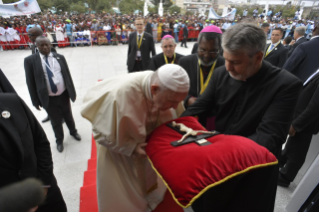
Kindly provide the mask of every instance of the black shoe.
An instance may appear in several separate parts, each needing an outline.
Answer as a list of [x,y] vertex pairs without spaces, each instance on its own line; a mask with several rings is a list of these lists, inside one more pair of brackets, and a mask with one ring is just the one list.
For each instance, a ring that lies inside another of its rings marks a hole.
[[64,149],[63,143],[59,144],[57,144],[57,150],[61,153]]
[[48,115],[46,118],[42,120],[42,124],[43,123],[50,121],[50,119]]
[[188,48],[186,45],[185,48]]
[[81,136],[77,133],[73,134],[75,135],[71,135],[78,141],[82,140],[81,139]]
[[287,180],[282,177],[280,173],[279,174],[277,184],[278,185],[284,187],[289,187],[290,183],[291,182]]

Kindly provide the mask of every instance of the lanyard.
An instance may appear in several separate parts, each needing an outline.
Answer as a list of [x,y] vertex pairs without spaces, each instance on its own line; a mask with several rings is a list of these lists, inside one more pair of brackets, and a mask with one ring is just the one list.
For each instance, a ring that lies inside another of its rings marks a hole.
[[143,34],[140,39],[139,41],[138,39],[138,35],[136,36],[137,40],[138,48],[139,50],[140,48],[144,34],[143,32]]
[[211,68],[208,76],[204,84],[204,79],[203,72],[201,67],[200,60],[197,62],[199,63],[200,73],[200,79],[201,89],[200,94],[202,94],[205,90],[206,89],[211,78],[217,61],[217,59],[214,63]]
[[[174,52],[174,57],[171,63],[171,64],[175,64],[174,63],[176,57],[176,54]],[[164,58],[167,65],[168,63],[168,61],[166,55],[164,53]]]
[[53,68],[52,70],[51,67],[47,64],[45,60],[43,60],[43,59],[40,55],[41,60],[44,62],[48,69],[52,72],[53,76],[54,77],[55,77],[54,70],[53,72],[55,64],[55,60],[52,60],[53,66],[52,64]]
[[275,49],[280,43],[280,42],[275,46],[274,47],[270,52],[269,50],[271,46],[270,44],[267,50],[266,54],[264,58],[266,58],[269,54],[269,53],[273,51],[273,49]]

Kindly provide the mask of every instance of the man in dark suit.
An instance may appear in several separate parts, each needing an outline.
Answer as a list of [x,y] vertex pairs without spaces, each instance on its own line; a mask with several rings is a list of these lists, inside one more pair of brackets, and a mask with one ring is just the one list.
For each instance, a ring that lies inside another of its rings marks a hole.
[[[187,108],[195,102],[197,98],[204,92],[209,81],[211,80],[214,70],[221,66],[225,65],[225,60],[218,54],[221,49],[221,43],[222,31],[216,26],[212,25],[204,28],[200,33],[198,37],[198,53],[186,56],[180,59],[179,63],[187,72],[189,76],[190,80],[190,88],[189,93],[184,102],[185,109]],[[212,116],[206,114],[199,117],[199,120],[202,125],[207,127],[209,123],[207,123],[207,117]]]
[[276,28],[272,31],[271,38],[271,43],[267,45],[265,54],[264,59],[264,60],[269,62],[270,63],[274,66],[281,68],[285,63],[287,59],[288,55],[288,49],[283,46],[280,41],[281,38],[283,34],[283,30],[280,28]]
[[[32,47],[31,45],[32,54],[34,54],[38,52],[38,49],[35,44],[36,38],[43,35],[43,31],[38,27],[33,27],[28,30],[28,36],[29,38],[33,43]],[[57,52],[55,48],[52,45],[51,48],[51,52],[55,52],[55,53]]]
[[309,77],[312,74],[318,69],[319,65],[318,54],[319,56],[319,23],[317,23],[313,31],[313,35],[310,41],[305,42],[299,45],[292,54],[287,61],[283,67],[283,69],[284,69],[290,72],[296,76],[303,82],[305,82]]
[[278,185],[288,187],[293,180],[296,176],[299,170],[302,166],[306,158],[313,134],[317,134],[319,131],[319,115],[318,111],[319,105],[319,68],[305,83],[294,112],[294,119],[290,127],[289,134],[289,138],[282,153],[281,159],[279,160],[281,168],[278,180]]
[[[43,31],[38,27],[33,27],[28,30],[28,36],[31,41],[32,41],[33,45],[31,47],[32,54],[34,54],[38,52],[38,49],[35,44],[36,39],[38,36],[42,36],[43,35]],[[42,120],[42,123],[44,123],[50,120],[49,116],[46,117],[46,118]],[[51,47],[51,52],[55,52],[56,54],[56,50],[52,45]]]
[[296,48],[296,47],[302,43],[307,42],[307,40],[304,36],[306,28],[302,26],[298,27],[297,27],[294,32],[294,40],[289,44],[288,51],[288,57],[290,57],[293,52]]
[[152,19],[150,18],[147,23],[145,28],[145,32],[150,33],[148,34],[152,35]]
[[[65,212],[67,211],[66,205],[53,173],[53,165],[50,144],[41,126],[28,107],[16,93],[11,85],[0,69],[0,117],[0,136],[1,140],[0,145],[1,152],[0,157],[0,171],[1,175],[0,188],[32,177],[37,178],[43,182],[46,195],[46,199],[43,205],[39,206],[36,212],[54,212],[58,211]],[[17,204],[19,204],[19,200],[17,200]]]
[[135,21],[135,26],[137,30],[137,31],[130,34],[129,37],[128,56],[127,61],[128,71],[129,73],[134,72],[146,70],[148,66],[150,59],[150,53],[152,53],[152,57],[156,55],[155,47],[152,35],[148,34],[148,33],[143,31],[144,23],[142,18],[137,18]]
[[30,56],[25,59],[24,64],[27,84],[33,105],[39,110],[41,106],[46,110],[51,120],[51,123],[55,134],[58,152],[62,152],[64,148],[63,145],[63,141],[64,137],[62,123],[62,119],[63,117],[70,131],[70,133],[77,141],[81,140],[81,136],[77,132],[71,110],[70,99],[74,102],[76,98],[76,93],[68,66],[64,56],[56,53],[51,53],[51,43],[45,36],[39,36],[36,40],[36,42],[39,52]]
[[187,43],[188,34],[188,23],[185,23],[185,25],[183,29],[183,39],[181,45],[182,48],[184,44],[186,49],[187,47],[188,49],[187,45],[186,41]]
[[167,35],[163,37],[161,43],[161,47],[163,51],[163,53],[161,53],[153,57],[152,58],[149,64],[148,70],[149,69],[155,71],[160,67],[163,65],[168,64],[178,64],[179,60],[184,56],[174,52],[175,51],[176,45],[174,37],[170,35]]

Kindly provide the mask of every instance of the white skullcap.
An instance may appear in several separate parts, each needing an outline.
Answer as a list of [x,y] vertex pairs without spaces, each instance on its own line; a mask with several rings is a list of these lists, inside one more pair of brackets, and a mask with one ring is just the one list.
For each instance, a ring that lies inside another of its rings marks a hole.
[[190,83],[189,77],[187,73],[181,66],[174,64],[165,64],[158,69],[157,72],[159,79],[163,86],[164,86],[170,90],[179,93],[185,93],[189,91]]

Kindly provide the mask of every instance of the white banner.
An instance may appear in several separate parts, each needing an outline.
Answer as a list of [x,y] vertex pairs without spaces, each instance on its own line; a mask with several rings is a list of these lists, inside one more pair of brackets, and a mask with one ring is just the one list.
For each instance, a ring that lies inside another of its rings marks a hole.
[[231,9],[233,10],[224,16],[219,16],[211,6],[209,13],[208,18],[209,19],[222,19],[231,20],[231,21],[235,19],[236,11],[236,9],[234,8]]
[[0,4],[0,16],[14,16],[27,15],[41,12],[41,10],[36,0],[21,0],[19,1],[14,3],[6,4]]

